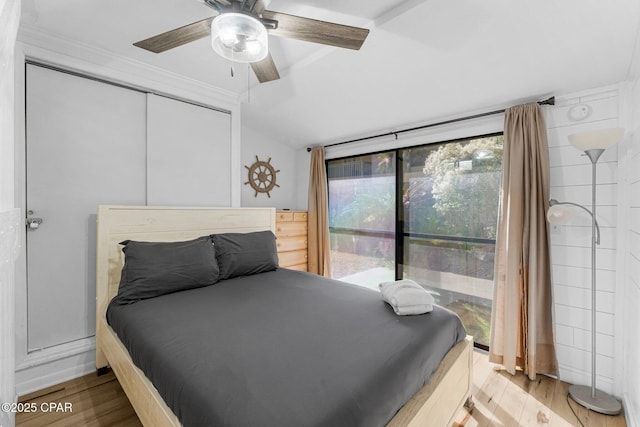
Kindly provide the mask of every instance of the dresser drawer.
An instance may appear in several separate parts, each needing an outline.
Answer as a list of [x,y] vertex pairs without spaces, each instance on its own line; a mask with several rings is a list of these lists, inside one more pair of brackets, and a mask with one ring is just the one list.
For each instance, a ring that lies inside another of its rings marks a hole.
[[279,266],[289,268],[293,266],[304,264],[306,267],[307,259],[307,250],[297,250],[288,252],[278,253],[279,262]]
[[293,212],[293,221],[298,222],[306,222],[308,217],[308,216],[307,212]]
[[283,221],[293,221],[294,219],[294,212],[284,212],[280,211],[276,213],[276,221],[277,223]]
[[302,249],[307,249],[307,236],[295,236],[293,237],[286,237],[280,238],[276,240],[277,248],[277,252],[292,251]]
[[307,236],[307,225],[306,221],[304,222],[285,222],[276,224],[276,236],[279,238],[283,237],[298,236]]

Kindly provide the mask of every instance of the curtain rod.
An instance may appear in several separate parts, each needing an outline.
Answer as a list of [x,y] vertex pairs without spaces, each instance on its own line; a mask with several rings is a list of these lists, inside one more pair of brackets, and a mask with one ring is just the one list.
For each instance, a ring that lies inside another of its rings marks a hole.
[[[504,113],[506,109],[497,110],[453,119],[414,127],[365,137],[350,140],[337,143],[329,144],[324,146],[325,148],[330,147],[357,142],[393,135],[397,138],[398,134],[414,131],[447,124],[479,118]],[[552,96],[545,100],[536,102],[540,105],[555,105],[555,97]],[[307,152],[311,151],[312,147],[307,147]]]

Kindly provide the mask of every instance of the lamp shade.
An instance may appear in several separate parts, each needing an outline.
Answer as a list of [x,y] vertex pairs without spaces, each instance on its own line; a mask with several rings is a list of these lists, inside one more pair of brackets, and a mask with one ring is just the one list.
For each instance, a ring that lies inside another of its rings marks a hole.
[[547,214],[547,219],[550,223],[555,224],[565,224],[569,222],[573,215],[573,212],[571,208],[565,205],[561,204],[554,204],[548,209]]
[[583,151],[595,149],[605,149],[618,142],[624,137],[624,129],[620,128],[609,128],[611,129],[606,129],[584,132],[569,135],[568,137],[571,144],[575,147]]
[[211,41],[213,50],[223,57],[232,61],[246,63],[257,62],[265,58],[268,53],[268,35],[265,26],[257,19],[251,16],[241,13],[227,12],[229,13],[223,13],[214,18],[211,24]]

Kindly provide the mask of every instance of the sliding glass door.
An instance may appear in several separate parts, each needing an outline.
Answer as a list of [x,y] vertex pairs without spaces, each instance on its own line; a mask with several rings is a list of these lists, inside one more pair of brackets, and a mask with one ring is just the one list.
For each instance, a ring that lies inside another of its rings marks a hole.
[[332,274],[334,278],[377,289],[377,284],[383,281],[391,281],[395,279],[395,251],[396,155],[394,151],[328,161],[327,165],[329,194],[329,218],[331,249]]
[[502,153],[502,135],[484,138],[431,145],[401,150],[403,199],[402,204],[403,231],[399,238],[402,251],[402,262],[399,268],[399,276],[414,280],[432,292],[438,304],[455,311],[462,319],[468,332],[473,335],[478,344],[488,347],[490,328],[496,229]]
[[432,293],[439,304],[456,312],[481,348],[488,346],[489,342],[496,230],[502,154],[502,134],[407,148],[388,152],[328,161],[330,226],[333,277],[372,288],[382,281],[406,278],[414,280]]

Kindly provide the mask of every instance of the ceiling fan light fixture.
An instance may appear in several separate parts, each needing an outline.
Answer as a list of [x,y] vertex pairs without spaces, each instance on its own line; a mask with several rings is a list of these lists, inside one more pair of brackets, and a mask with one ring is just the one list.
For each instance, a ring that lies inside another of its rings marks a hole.
[[213,50],[221,56],[232,61],[246,63],[258,62],[266,57],[268,53],[268,34],[264,25],[257,19],[247,14],[241,13],[229,12],[227,13],[222,13],[212,20],[211,25],[211,42]]

